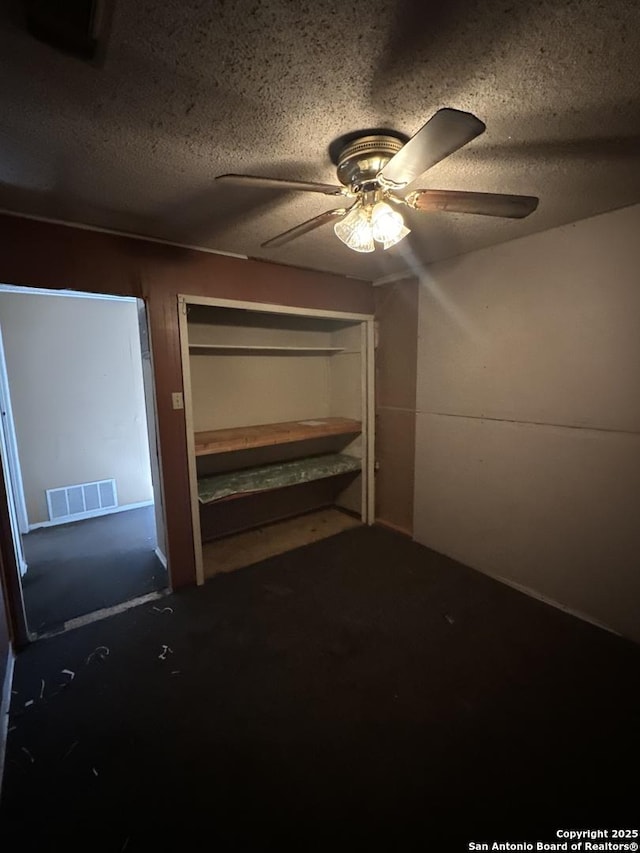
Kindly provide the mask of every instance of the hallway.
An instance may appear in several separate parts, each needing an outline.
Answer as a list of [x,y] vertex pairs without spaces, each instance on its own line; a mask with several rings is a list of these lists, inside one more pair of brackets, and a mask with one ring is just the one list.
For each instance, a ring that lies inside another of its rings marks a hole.
[[22,581],[29,630],[38,634],[62,628],[65,622],[103,608],[109,607],[166,587],[168,582],[166,571],[155,553],[156,541],[154,506],[148,506],[58,526],[38,529],[24,536],[23,540],[28,570]]

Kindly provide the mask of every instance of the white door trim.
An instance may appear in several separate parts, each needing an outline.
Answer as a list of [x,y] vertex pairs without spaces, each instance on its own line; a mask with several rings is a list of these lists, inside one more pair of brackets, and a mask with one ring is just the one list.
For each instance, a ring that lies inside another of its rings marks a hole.
[[15,285],[0,283],[0,292],[7,292],[15,294],[32,295],[89,299],[98,299],[104,301],[112,301],[136,303],[137,297],[113,295],[70,290],[65,289],[55,290],[37,287],[19,285]]
[[10,481],[7,485],[12,491],[19,530],[21,534],[25,534],[29,531],[29,527],[18,448],[12,409],[8,375],[6,365],[1,323],[0,324],[0,406],[4,432],[7,456],[7,464]]

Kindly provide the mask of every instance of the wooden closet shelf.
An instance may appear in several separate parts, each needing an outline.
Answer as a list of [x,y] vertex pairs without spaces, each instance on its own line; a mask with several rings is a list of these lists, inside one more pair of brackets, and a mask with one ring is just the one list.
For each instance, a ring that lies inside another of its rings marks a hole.
[[235,351],[242,352],[278,352],[307,353],[311,354],[316,353],[335,353],[344,352],[344,348],[340,347],[322,346],[292,346],[256,345],[216,344],[197,344],[193,343],[188,345],[190,352],[197,352],[197,351],[214,353],[215,352]]
[[332,417],[287,422],[199,432],[195,432],[195,455],[199,456],[283,444],[329,436],[356,434],[361,433],[361,422],[356,420]]

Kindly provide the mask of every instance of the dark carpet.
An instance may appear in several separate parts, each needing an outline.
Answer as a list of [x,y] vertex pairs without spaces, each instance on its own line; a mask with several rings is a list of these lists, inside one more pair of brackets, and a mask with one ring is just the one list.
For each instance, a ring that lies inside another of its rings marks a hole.
[[2,807],[3,850],[147,851],[390,850],[467,851],[470,841],[554,841],[557,829],[628,827],[637,817],[637,785],[629,775],[638,771],[639,647],[543,604],[386,530],[357,528],[245,569],[213,579],[201,590],[192,589],[28,647],[17,660]]
[[34,531],[23,537],[28,570],[22,581],[23,593],[29,629],[37,634],[63,627],[65,621],[165,588],[167,584],[167,573],[155,554],[156,538],[154,507],[150,506]]

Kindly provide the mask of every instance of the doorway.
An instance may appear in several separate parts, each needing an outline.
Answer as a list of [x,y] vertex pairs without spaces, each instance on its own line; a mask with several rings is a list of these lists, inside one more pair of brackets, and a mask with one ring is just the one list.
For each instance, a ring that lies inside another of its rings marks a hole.
[[161,595],[169,585],[167,568],[157,443],[153,374],[144,302],[133,298],[0,285],[0,400],[2,419],[0,442],[22,598],[30,638],[64,630],[142,598]]

